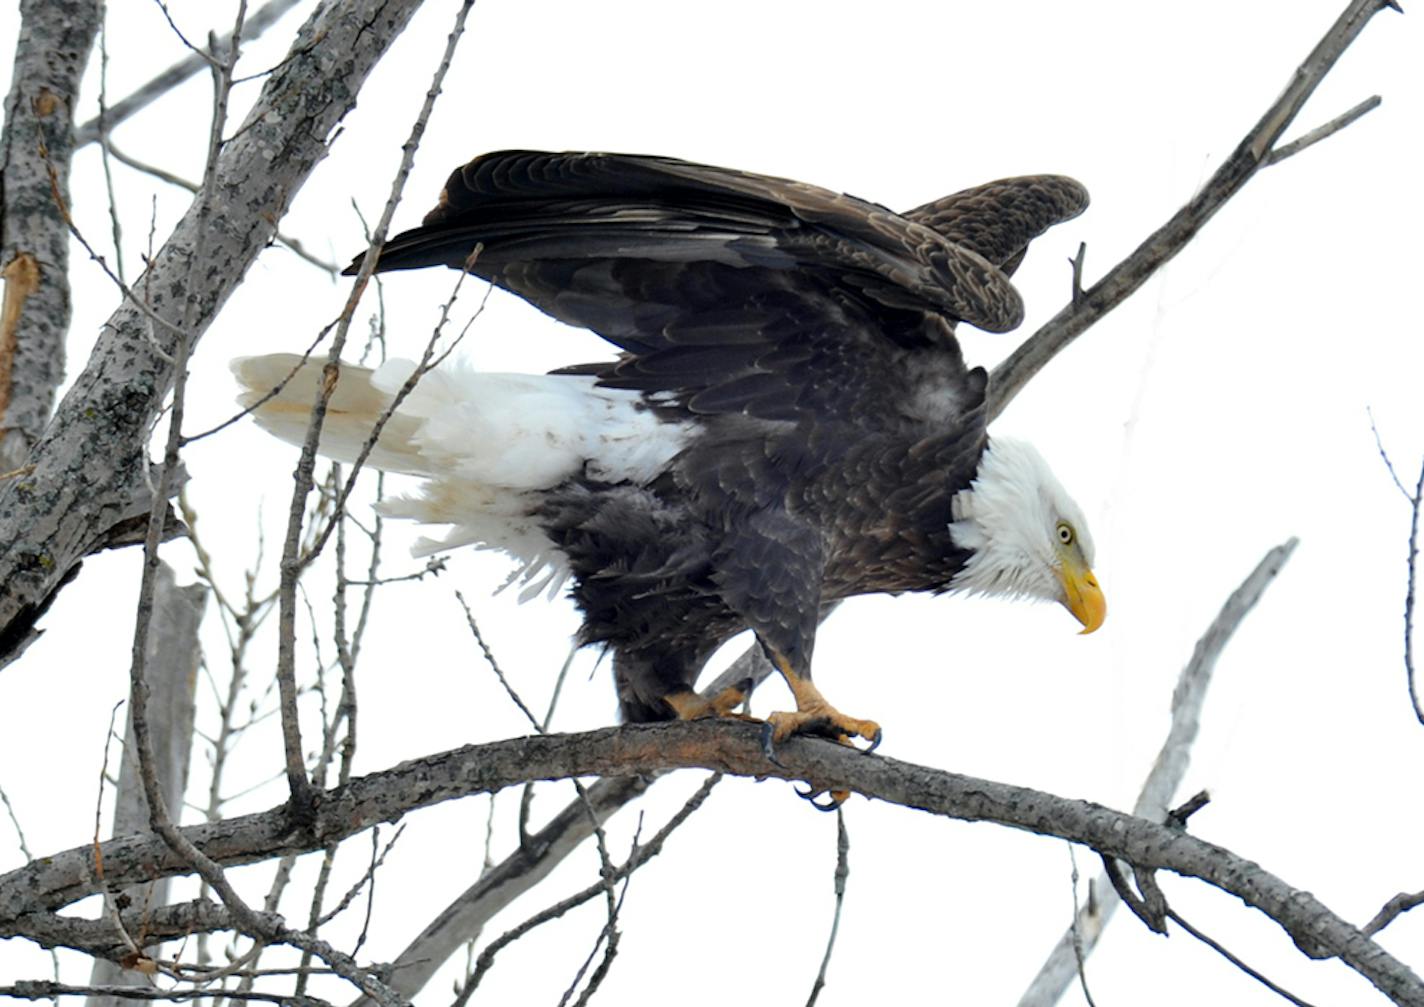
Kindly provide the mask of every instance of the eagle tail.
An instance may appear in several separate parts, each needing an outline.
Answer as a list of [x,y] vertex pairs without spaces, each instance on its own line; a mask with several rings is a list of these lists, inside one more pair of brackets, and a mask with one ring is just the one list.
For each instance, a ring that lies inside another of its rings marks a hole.
[[[278,438],[296,446],[304,443],[317,388],[322,380],[324,361],[307,359],[295,354],[273,354],[235,359],[230,366],[242,387],[238,400],[260,426]],[[390,410],[394,395],[414,367],[406,361],[391,361],[377,370],[343,363],[324,418],[319,447],[321,454],[346,463],[354,462],[370,439],[379,420]],[[431,461],[416,438],[423,419],[405,408],[405,403],[388,417],[368,458],[368,464],[383,470],[418,475],[432,475]]]

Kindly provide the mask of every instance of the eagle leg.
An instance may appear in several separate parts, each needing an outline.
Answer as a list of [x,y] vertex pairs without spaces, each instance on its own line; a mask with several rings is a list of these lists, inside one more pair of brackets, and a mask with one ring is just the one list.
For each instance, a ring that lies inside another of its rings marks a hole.
[[771,745],[785,740],[795,734],[813,734],[844,742],[857,735],[871,742],[866,752],[872,751],[879,745],[882,738],[882,729],[876,722],[847,716],[839,711],[828,702],[809,678],[797,673],[788,659],[773,648],[767,648],[774,664],[783,676],[796,701],[797,712],[773,712],[766,719],[767,728],[764,732],[764,743]]
[[662,698],[680,720],[693,720],[711,717],[732,717],[738,719],[755,719],[736,712],[737,708],[745,703],[753,685],[752,678],[746,678],[724,689],[714,696],[706,697],[689,689],[667,695]]

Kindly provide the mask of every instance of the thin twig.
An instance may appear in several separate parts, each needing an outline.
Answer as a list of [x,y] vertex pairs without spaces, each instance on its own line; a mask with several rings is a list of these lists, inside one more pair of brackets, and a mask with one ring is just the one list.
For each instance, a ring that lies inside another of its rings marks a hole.
[[[190,192],[197,193],[199,185],[178,175],[129,155],[119,149],[105,138],[104,149],[106,155],[133,169]],[[274,238],[300,258],[325,272],[334,279],[339,275],[340,269],[335,263],[321,258],[307,251],[301,241],[277,229]],[[122,277],[122,266],[120,262],[118,272]]]
[[837,824],[837,860],[833,878],[835,905],[831,926],[822,960],[805,1007],[814,1007],[821,992],[825,986],[829,964],[833,953],[841,916],[849,871],[848,862],[849,842],[848,833],[845,825],[843,808],[839,804],[836,808]]
[[[1070,842],[1068,846],[1071,868],[1070,888],[1072,895],[1072,920],[1071,927],[1073,948],[1077,967],[1077,973],[1081,989],[1088,1007],[1097,1007],[1088,985],[1086,974],[1086,958],[1079,926],[1080,913],[1078,895],[1079,873],[1074,846]],[[1090,881],[1089,906],[1093,906],[1092,882]]]
[[[451,1007],[464,1007],[500,950],[542,924],[562,916],[572,909],[589,901],[605,890],[601,881],[536,913],[489,944],[480,955],[470,976]],[[625,863],[615,870],[615,878],[620,881],[658,855],[669,836],[687,820],[703,803],[712,790],[722,779],[722,773],[714,773],[706,779],[700,787],[653,837],[647,844],[636,848]]]
[[1168,909],[1166,913],[1167,917],[1179,925],[1189,934],[1217,952],[1242,971],[1297,1007],[1314,1007],[1310,1003],[1298,997],[1281,987],[1247,964],[1220,944],[1188,923],[1175,911]]
[[[300,555],[299,549],[306,499],[311,491],[317,446],[326,409],[339,373],[339,362],[354,312],[373,272],[379,244],[383,242],[450,65],[474,0],[463,0],[430,87],[412,126],[383,211],[372,236],[373,243],[364,257],[335,330],[321,383],[316,393],[295,477],[280,568],[279,611],[279,639],[277,673],[281,701],[284,745],[291,803],[296,822],[309,826],[314,816],[314,793],[305,772],[296,704],[295,666],[295,599],[297,579],[312,557]],[[369,442],[354,467],[353,479],[369,449]],[[325,534],[317,540],[317,552],[326,540]],[[344,509],[345,494],[337,508]]]
[[[109,108],[107,112],[84,123],[75,130],[75,149],[98,140],[104,127],[110,130],[194,75],[208,68],[210,59],[205,54],[193,53],[169,67],[132,93]],[[243,43],[257,38],[301,0],[271,0],[245,20],[242,37]]]
[[482,635],[474,618],[471,610],[462,593],[456,589],[455,595],[464,611],[469,628],[487,663],[512,701],[526,718],[537,733],[546,733],[545,728],[524,702],[519,694],[510,683],[498,661]]
[[1410,700],[1417,719],[1424,725],[1424,711],[1417,687],[1413,654],[1413,620],[1418,551],[1418,535],[1421,507],[1424,503],[1424,464],[1421,464],[1421,470],[1411,501],[1411,517],[1407,564],[1408,569],[1404,616],[1404,656]]
[[1368,406],[1366,410],[1369,420],[1372,434],[1379,454],[1389,473],[1394,484],[1406,500],[1412,503],[1418,494],[1411,494],[1400,479],[1391,459],[1384,446],[1374,418],[1372,410]]

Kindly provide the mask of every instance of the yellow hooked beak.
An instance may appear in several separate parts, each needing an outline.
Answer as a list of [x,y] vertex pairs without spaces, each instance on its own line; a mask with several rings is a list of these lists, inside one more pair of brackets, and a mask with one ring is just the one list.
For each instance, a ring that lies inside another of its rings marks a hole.
[[1066,557],[1058,573],[1064,592],[1063,603],[1084,627],[1080,635],[1095,632],[1105,621],[1107,605],[1104,594],[1093,572],[1080,562],[1075,562],[1072,558]]

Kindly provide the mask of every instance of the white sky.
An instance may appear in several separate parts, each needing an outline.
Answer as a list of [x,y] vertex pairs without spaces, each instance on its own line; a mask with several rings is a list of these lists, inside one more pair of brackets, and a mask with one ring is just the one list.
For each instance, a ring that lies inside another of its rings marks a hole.
[[[1259,863],[1361,924],[1397,891],[1424,888],[1418,774],[1424,731],[1410,713],[1401,660],[1407,507],[1376,454],[1366,408],[1411,483],[1424,453],[1420,304],[1424,77],[1419,20],[1383,12],[1308,105],[1292,137],[1378,92],[1385,104],[1342,134],[1258,176],[1172,265],[1043,372],[993,428],[1034,440],[1090,516],[1111,613],[1105,629],[1086,639],[1060,608],[953,598],[864,598],[848,604],[820,633],[815,677],[836,706],[884,724],[886,755],[1128,808],[1165,732],[1174,677],[1223,600],[1270,546],[1299,535],[1300,549],[1221,660],[1183,797],[1208,786],[1215,797],[1191,831]],[[1343,7],[1343,0],[1053,3],[671,3],[479,0],[395,224],[417,223],[452,167],[485,150],[514,147],[654,152],[797,178],[901,208],[999,176],[1050,171],[1077,176],[1094,195],[1089,212],[1038,241],[1016,280],[1029,308],[1024,328],[1007,336],[960,330],[967,358],[990,366],[1061,307],[1069,291],[1068,256],[1085,240],[1089,283],[1126,254],[1210,176]],[[1013,1004],[1070,917],[1069,858],[1064,844],[992,826],[951,822],[855,798],[847,805],[852,874],[824,1003]],[[818,967],[831,914],[836,827],[777,782],[729,781],[631,884],[620,955],[599,996],[604,1004],[802,1003]],[[577,620],[569,604],[485,599],[509,569],[498,557],[459,554],[441,579],[387,589],[362,660],[359,772],[524,729],[472,644],[452,592],[461,587],[498,655],[531,705],[541,709]],[[89,841],[105,724],[126,683],[138,554],[93,557],[44,622],[50,633],[0,679],[0,779],[39,854]],[[365,89],[361,104],[282,225],[318,253],[342,262],[362,246],[352,199],[374,220],[454,13],[453,2],[430,2]],[[232,412],[231,356],[300,348],[339,310],[347,289],[278,248],[266,252],[203,341],[194,363],[189,425],[203,429]],[[238,589],[261,521],[270,583],[295,453],[244,425],[189,451],[190,492],[230,590]],[[414,814],[381,879],[366,960],[388,960],[478,872],[488,799],[478,797]],[[1088,965],[1098,1004],[1276,1004],[1278,999],[1182,933],[1161,940],[1123,912]],[[1309,964],[1266,918],[1198,882],[1165,876],[1164,891],[1182,915],[1314,1004],[1374,1004],[1384,999],[1341,963]],[[556,1004],[604,920],[597,902],[504,953],[479,994],[485,1003]],[[464,349],[481,367],[537,371],[608,352],[592,337],[561,328],[514,298],[495,294]],[[204,149],[207,83],[199,78],[116,131],[126,152],[196,178]],[[112,4],[109,95],[120,96],[183,53],[152,4]],[[418,354],[454,274],[395,275],[384,285],[393,352]],[[186,196],[115,165],[129,263],[144,246],[153,192],[160,238],[188,205]],[[555,726],[566,731],[611,724],[616,708],[606,669],[581,654]],[[79,253],[71,373],[76,373],[117,297]],[[96,150],[75,162],[75,219],[102,248],[109,230]],[[491,926],[494,934],[595,878],[591,848]],[[229,789],[264,781],[281,766],[274,736],[254,735]],[[1424,916],[1394,924],[1381,943],[1424,972]],[[701,778],[689,772],[646,799],[645,834],[657,828]],[[0,945],[0,979],[48,975],[46,957],[15,941]],[[278,61],[303,10],[252,50],[251,72]],[[216,4],[177,2],[173,14],[193,37],[203,37]],[[511,849],[515,794],[498,801],[496,857]],[[416,568],[403,554],[416,529],[390,527],[390,574]],[[273,782],[232,803],[233,813],[276,805],[284,789]],[[339,862],[338,892],[365,867],[360,841]],[[0,871],[24,862],[7,824],[0,824]],[[624,812],[609,829],[614,850],[627,850],[637,812]],[[572,788],[547,784],[535,814],[564,806]],[[447,968],[418,1001],[445,1004],[454,972]],[[249,895],[266,890],[266,868],[234,872]],[[188,580],[192,551],[173,542],[164,553]],[[757,698],[762,713],[790,701],[778,684]],[[17,15],[0,13],[0,49],[8,50]],[[221,635],[209,633],[209,660],[223,673]],[[330,930],[339,945],[359,929],[359,918]],[[89,79],[81,120],[93,113],[98,81]],[[64,959],[71,979],[88,978],[77,956]]]

